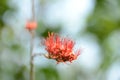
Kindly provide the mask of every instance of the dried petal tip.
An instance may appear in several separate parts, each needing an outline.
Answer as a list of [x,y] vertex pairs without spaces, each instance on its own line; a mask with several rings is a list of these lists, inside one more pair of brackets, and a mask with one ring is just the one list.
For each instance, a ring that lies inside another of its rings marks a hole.
[[48,37],[46,38],[44,42],[45,48],[47,50],[48,54],[48,58],[56,60],[58,63],[61,62],[68,62],[66,61],[71,62],[76,59],[77,59],[78,55],[79,57],[80,51],[81,50],[79,50],[75,52],[74,53],[73,48],[75,44],[75,42],[70,39],[66,37],[67,38],[62,38],[58,35],[53,33],[48,33]]
[[26,24],[26,29],[31,30],[35,30],[37,27],[37,22],[35,21],[28,21]]

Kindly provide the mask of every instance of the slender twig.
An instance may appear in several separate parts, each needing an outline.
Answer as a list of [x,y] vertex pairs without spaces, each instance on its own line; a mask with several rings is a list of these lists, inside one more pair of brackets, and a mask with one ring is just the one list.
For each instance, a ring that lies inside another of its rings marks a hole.
[[[35,80],[35,74],[34,69],[34,65],[33,60],[34,62],[34,57],[32,56],[33,54],[33,45],[34,47],[33,43],[34,35],[34,31],[31,30],[30,32],[31,38],[30,47],[31,45],[30,50],[30,80]],[[35,11],[34,4],[34,0],[31,0],[32,7],[31,12],[32,10],[32,15],[31,20],[34,21],[35,19]]]
[[34,53],[32,56],[33,58],[37,56],[42,56],[43,55],[44,57],[44,54],[40,53]]
[[34,0],[31,0],[32,4],[32,19],[34,22],[35,18],[35,9],[34,4]]
[[34,75],[35,75],[34,72],[34,65],[33,60],[34,62],[34,57],[32,57],[33,53],[33,45],[34,47],[33,43],[34,35],[33,31],[30,31],[31,36],[30,49],[30,80],[35,80]]

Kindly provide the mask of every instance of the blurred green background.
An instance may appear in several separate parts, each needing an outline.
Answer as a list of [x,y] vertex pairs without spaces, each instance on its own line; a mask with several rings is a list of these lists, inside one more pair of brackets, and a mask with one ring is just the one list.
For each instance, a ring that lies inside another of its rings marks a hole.
[[[36,31],[36,34],[34,42],[35,43],[34,52],[37,52],[46,53],[43,46],[42,47],[41,41],[47,34],[48,31],[52,31],[58,33],[63,36],[67,36],[70,37],[76,41],[76,48],[81,48],[82,52],[78,59],[72,63],[62,63],[58,64],[53,60],[49,60],[41,56],[42,57],[36,57],[34,63],[35,61],[35,66],[36,80],[120,80],[120,24],[120,0],[35,0],[35,6],[36,18],[38,22],[38,27]],[[0,80],[29,80],[29,48],[30,36],[28,32],[25,28],[25,22],[30,19],[31,15],[31,5],[30,0],[0,0]]]

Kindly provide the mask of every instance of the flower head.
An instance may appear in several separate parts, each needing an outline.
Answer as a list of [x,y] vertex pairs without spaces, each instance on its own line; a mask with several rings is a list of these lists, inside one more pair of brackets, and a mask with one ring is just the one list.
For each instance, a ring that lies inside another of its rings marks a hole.
[[76,59],[77,59],[78,55],[79,57],[80,51],[81,50],[79,50],[75,52],[74,53],[73,48],[75,44],[75,42],[70,39],[66,37],[67,38],[62,38],[58,35],[53,33],[48,33],[48,37],[46,38],[44,42],[45,48],[47,50],[48,54],[47,56],[48,58],[56,60],[58,62],[67,62],[67,61],[71,62]]
[[28,21],[26,24],[26,29],[31,30],[35,30],[37,27],[37,22],[35,21]]

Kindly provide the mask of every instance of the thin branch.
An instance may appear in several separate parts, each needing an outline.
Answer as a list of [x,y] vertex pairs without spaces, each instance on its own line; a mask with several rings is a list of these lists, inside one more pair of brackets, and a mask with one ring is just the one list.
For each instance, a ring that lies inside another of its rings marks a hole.
[[[33,60],[34,62],[34,57],[32,56],[33,54],[33,45],[34,47],[33,43],[34,35],[34,31],[31,30],[30,32],[31,38],[30,47],[31,45],[30,50],[30,80],[35,80],[35,76],[34,65]],[[32,8],[31,12],[32,10],[32,16],[31,20],[34,21],[35,19],[35,11],[34,4],[34,0],[31,0]]]
[[49,57],[47,53],[45,54],[39,53],[35,53],[31,56],[34,58],[37,56],[43,56],[47,58],[49,58]]
[[32,56],[33,58],[37,56],[41,56],[45,54],[39,53],[34,53]]
[[35,9],[34,2],[36,1],[32,0],[31,0],[32,4],[32,19],[34,22],[35,18]]
[[33,48],[34,44],[33,46],[34,33],[32,30],[31,33],[30,31],[31,36],[30,49],[30,80],[35,80],[34,75],[35,75],[34,72],[34,62],[33,64],[34,58],[32,57],[33,53],[32,55],[33,51]]

